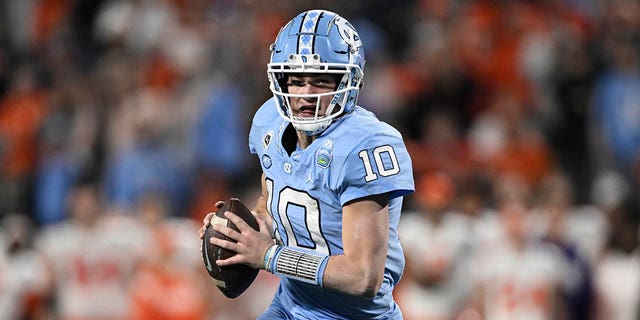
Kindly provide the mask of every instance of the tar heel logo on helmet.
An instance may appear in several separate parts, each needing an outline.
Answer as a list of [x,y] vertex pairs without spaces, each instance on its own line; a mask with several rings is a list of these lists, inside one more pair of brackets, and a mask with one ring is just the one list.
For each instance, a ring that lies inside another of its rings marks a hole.
[[359,35],[355,29],[347,20],[340,17],[337,17],[334,23],[337,27],[340,35],[343,40],[350,46],[351,50],[356,50],[362,46],[362,42]]

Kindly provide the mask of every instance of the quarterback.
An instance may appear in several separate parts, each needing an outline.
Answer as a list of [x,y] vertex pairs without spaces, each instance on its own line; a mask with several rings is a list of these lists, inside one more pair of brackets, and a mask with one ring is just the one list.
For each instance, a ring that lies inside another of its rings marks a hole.
[[[212,237],[209,241],[218,246],[235,251],[238,255],[215,262],[221,266],[244,264],[270,272],[280,277],[280,284],[271,304],[259,319],[402,319],[402,314],[392,295],[392,290],[401,278],[404,266],[404,258],[397,231],[404,196],[414,191],[414,185],[411,160],[399,132],[356,103],[363,82],[365,58],[362,40],[353,26],[343,17],[327,10],[311,10],[299,14],[283,27],[271,47],[271,56],[267,71],[273,97],[264,103],[255,114],[249,136],[249,150],[259,158],[262,170],[262,192],[254,209],[261,231],[256,231],[230,212],[225,215],[238,226],[240,232],[215,224],[214,229],[237,241],[226,241]],[[205,217],[200,237],[212,218],[210,214]]]

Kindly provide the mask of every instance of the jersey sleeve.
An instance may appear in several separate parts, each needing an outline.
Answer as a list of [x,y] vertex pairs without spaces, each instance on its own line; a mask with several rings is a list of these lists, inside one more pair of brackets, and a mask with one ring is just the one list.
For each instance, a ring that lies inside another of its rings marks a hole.
[[339,178],[340,184],[339,188],[340,201],[342,205],[356,199],[371,195],[389,193],[389,200],[414,192],[414,183],[411,160],[404,143],[399,133],[394,134],[387,130],[364,137],[347,155],[344,165],[341,169]]
[[274,98],[271,98],[264,103],[256,112],[253,118],[251,128],[249,134],[249,151],[253,154],[257,154],[259,149],[258,148],[262,145],[266,128],[280,117],[276,109]]
[[256,126],[255,119],[258,114],[257,112],[252,122],[252,123],[249,134],[249,139],[248,144],[250,153],[255,154],[257,154],[258,150],[258,144],[259,136],[261,135],[260,131],[261,131],[259,126]]

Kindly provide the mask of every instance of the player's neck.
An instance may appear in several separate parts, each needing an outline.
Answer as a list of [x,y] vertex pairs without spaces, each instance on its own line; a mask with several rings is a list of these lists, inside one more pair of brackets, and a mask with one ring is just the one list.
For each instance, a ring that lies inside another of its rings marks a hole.
[[298,146],[302,149],[306,149],[317,137],[317,135],[311,136],[304,134],[306,133],[301,132],[297,132],[297,136],[298,136],[297,142]]
[[309,136],[302,132],[297,131],[291,124],[285,129],[285,131],[282,136],[282,144],[284,148],[290,156],[295,150],[303,150],[307,148],[318,136]]

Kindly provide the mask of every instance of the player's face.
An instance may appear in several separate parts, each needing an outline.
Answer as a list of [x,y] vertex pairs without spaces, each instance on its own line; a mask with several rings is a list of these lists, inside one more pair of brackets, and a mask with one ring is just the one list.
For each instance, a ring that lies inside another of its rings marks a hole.
[[[338,83],[337,75],[325,74],[301,74],[299,75],[290,75],[286,85],[290,94],[320,94],[334,91]],[[318,96],[312,97],[289,97],[294,118],[295,117],[314,117],[318,103]],[[320,97],[318,116],[324,116],[329,104],[334,95],[325,95]]]

